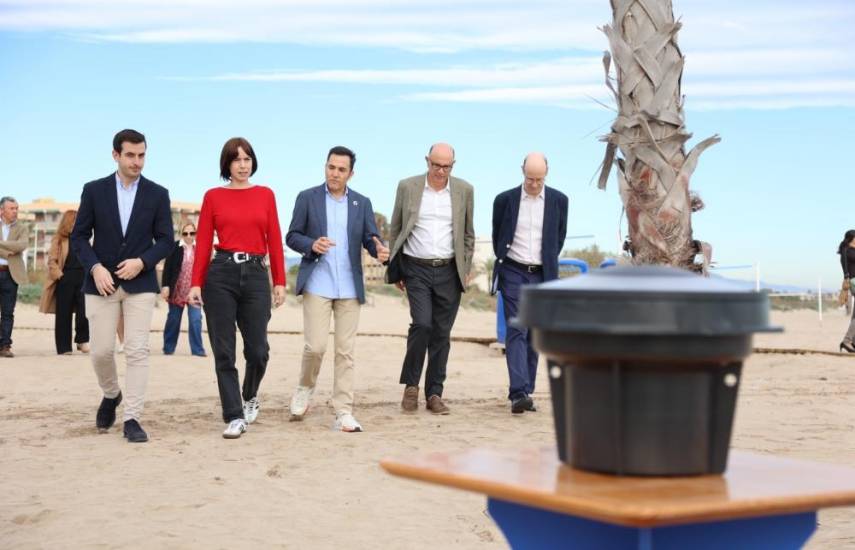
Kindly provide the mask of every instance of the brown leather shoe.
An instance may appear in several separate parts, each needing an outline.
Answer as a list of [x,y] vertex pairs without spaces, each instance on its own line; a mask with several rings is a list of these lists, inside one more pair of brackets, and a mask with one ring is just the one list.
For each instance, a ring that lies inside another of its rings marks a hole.
[[10,346],[3,346],[0,350],[0,357],[10,358],[14,358],[14,353],[12,351]]
[[404,390],[401,406],[403,411],[408,413],[412,413],[418,411],[418,400],[419,386],[406,386]]
[[428,410],[434,414],[441,415],[447,415],[450,413],[450,409],[446,406],[439,395],[433,395],[428,398],[426,405],[427,410]]

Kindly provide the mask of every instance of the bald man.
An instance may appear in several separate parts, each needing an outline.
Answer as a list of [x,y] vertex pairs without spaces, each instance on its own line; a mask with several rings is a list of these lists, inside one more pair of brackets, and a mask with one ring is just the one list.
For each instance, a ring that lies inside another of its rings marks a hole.
[[406,352],[399,382],[405,385],[401,406],[405,413],[415,413],[418,409],[419,385],[426,355],[428,359],[424,388],[427,410],[434,414],[449,414],[449,409],[442,399],[450,341],[450,334],[470,272],[475,242],[473,219],[473,187],[465,181],[450,175],[455,162],[454,150],[449,144],[437,143],[431,147],[426,158],[427,172],[399,181],[390,227],[392,250],[386,275],[386,281],[406,290],[410,308],[411,322],[408,333]]
[[[522,163],[523,183],[498,195],[494,200],[492,241],[496,260],[493,275],[492,292],[502,292],[505,319],[511,319],[517,315],[521,286],[552,280],[558,278],[558,260],[566,235],[568,208],[568,197],[555,189],[544,186],[549,166],[543,153],[529,153]],[[538,358],[538,354],[533,348],[529,330],[508,325],[505,340],[506,359],[509,373],[509,398],[513,415],[537,411],[531,396],[534,392]]]

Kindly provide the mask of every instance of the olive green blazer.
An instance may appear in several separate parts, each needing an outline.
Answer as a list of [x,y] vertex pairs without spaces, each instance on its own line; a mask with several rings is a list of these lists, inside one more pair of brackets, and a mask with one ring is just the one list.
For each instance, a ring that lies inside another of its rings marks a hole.
[[29,245],[29,226],[18,219],[10,229],[8,238],[4,240],[0,231],[0,257],[8,261],[10,274],[15,282],[19,285],[27,283],[27,273],[23,257],[23,253]]
[[[386,283],[394,283],[401,280],[400,259],[403,249],[403,245],[412,231],[417,221],[427,174],[423,174],[404,179],[399,182],[390,223],[390,242],[391,250],[389,263],[386,273]],[[462,288],[466,289],[466,279],[471,269],[475,243],[475,237],[473,221],[474,201],[474,191],[472,185],[459,178],[449,177],[452,209],[452,234],[454,255],[458,274]]]

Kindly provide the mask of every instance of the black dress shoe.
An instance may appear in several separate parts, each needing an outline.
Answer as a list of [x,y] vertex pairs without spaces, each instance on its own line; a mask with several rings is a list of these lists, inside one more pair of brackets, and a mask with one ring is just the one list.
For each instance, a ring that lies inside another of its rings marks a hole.
[[844,342],[841,342],[839,348],[840,352],[847,351],[845,352],[851,353],[855,353],[855,348],[852,344]]
[[132,419],[124,422],[123,436],[131,443],[139,443],[148,441],[147,433],[144,431],[136,420]]
[[122,394],[121,392],[114,398],[110,398],[104,397],[98,409],[96,416],[96,427],[100,430],[104,431],[110,428],[115,422],[116,413],[115,413],[117,406],[122,402]]
[[537,412],[537,409],[532,398],[530,396],[529,398],[530,404],[526,409],[527,412]]
[[521,414],[528,410],[530,410],[534,405],[532,400],[530,396],[526,395],[512,400],[512,405],[511,410],[512,414]]

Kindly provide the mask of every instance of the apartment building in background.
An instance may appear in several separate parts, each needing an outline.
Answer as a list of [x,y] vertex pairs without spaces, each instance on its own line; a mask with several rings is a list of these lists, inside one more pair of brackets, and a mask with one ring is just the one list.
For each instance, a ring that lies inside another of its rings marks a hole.
[[[58,202],[49,197],[35,199],[32,203],[19,203],[19,218],[30,225],[30,234],[31,244],[26,252],[25,261],[30,269],[45,269],[47,260],[47,254],[63,213],[68,210],[77,210],[79,202]],[[177,234],[181,224],[188,222],[197,223],[201,205],[197,203],[171,201],[173,226]]]

